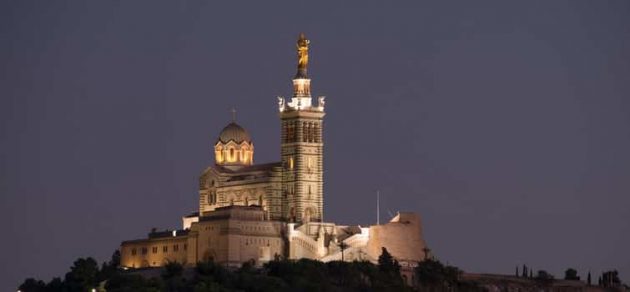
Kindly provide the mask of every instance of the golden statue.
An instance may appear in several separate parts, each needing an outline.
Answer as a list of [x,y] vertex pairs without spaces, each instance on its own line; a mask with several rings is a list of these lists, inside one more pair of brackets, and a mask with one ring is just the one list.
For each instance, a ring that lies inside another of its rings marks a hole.
[[305,38],[305,34],[301,33],[297,42],[298,56],[298,69],[306,69],[308,64],[308,46],[310,42],[309,40]]

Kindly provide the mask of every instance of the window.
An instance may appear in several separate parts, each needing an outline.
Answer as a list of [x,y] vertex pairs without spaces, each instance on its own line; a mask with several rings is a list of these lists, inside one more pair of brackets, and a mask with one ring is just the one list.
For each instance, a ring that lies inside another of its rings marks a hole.
[[314,126],[311,122],[311,124],[309,124],[309,133],[308,140],[310,141],[307,141],[312,143],[315,142],[314,139]]
[[179,249],[179,247],[176,243],[173,247],[173,251],[177,252]]
[[312,173],[313,163],[313,157],[308,157],[307,160],[307,169],[309,173]]
[[158,250],[158,248],[156,247],[152,247],[152,253],[156,254]]
[[137,252],[136,248],[133,248],[131,251],[132,256],[135,256]]
[[293,140],[294,138],[294,126],[290,123],[287,127],[286,141],[287,143],[294,142]]
[[184,244],[183,246],[183,250],[187,250],[187,244]]
[[294,160],[292,156],[290,157],[289,158],[289,169],[293,169],[294,167]]
[[148,248],[144,247],[142,249],[142,254],[145,255],[147,254],[147,249]]
[[163,253],[167,253],[168,251],[168,246],[163,246]]

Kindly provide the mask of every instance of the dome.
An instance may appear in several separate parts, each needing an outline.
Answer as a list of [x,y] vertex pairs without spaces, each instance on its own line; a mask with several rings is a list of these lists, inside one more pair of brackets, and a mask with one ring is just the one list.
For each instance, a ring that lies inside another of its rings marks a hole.
[[251,143],[251,138],[248,132],[243,128],[234,122],[229,123],[220,133],[218,138],[218,142],[227,143],[230,141],[233,141],[238,144],[242,143],[243,141]]

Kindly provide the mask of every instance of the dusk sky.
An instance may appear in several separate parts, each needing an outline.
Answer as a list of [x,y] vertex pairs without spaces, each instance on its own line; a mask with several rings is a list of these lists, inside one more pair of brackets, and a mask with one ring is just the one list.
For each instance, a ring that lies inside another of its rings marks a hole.
[[590,269],[595,279],[603,270],[618,269],[622,280],[630,283],[630,1],[440,1],[416,3],[365,2],[257,1],[220,6],[208,1],[9,1],[0,2],[0,219],[3,237],[0,243],[0,291],[13,291],[27,276],[49,281],[54,275],[62,277],[76,258],[91,256],[106,261],[123,240],[145,237],[151,228],[181,228],[181,217],[198,209],[197,179],[203,169],[214,162],[212,146],[221,130],[231,119],[230,108],[237,108],[237,121],[253,135],[256,163],[279,161],[280,131],[276,96],[290,96],[296,65],[295,41],[301,31],[311,40],[309,71],[314,96],[326,95],[324,220],[344,224],[375,224],[375,190],[381,190],[381,222],[399,211],[415,211],[422,217],[425,240],[438,259],[468,271],[513,274],[516,264],[547,270],[560,279],[565,269],[573,266],[584,279]]

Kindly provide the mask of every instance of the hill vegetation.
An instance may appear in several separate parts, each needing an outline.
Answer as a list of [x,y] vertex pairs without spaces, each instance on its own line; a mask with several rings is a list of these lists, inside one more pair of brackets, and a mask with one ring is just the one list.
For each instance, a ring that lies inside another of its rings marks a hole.
[[[278,258],[259,267],[254,266],[253,262],[244,264],[238,269],[230,269],[211,261],[198,263],[193,267],[185,267],[178,263],[169,263],[160,269],[153,268],[126,271],[118,268],[120,263],[120,255],[117,250],[110,260],[100,266],[93,258],[81,258],[76,260],[64,278],[54,278],[48,283],[31,278],[25,280],[18,288],[20,292],[62,292],[109,291],[113,292],[150,291],[172,291],[195,292],[218,291],[428,291],[487,291],[488,286],[481,281],[472,281],[463,276],[462,271],[456,267],[443,264],[437,260],[429,259],[419,263],[413,270],[412,286],[406,284],[399,264],[384,247],[377,264],[365,261],[344,262],[340,261],[324,262],[305,259],[295,261]],[[551,285],[554,277],[541,270],[532,281],[537,289]],[[600,282],[619,283],[617,273],[607,273]],[[569,269],[566,274],[566,278],[576,279],[577,271]],[[529,276],[525,273],[519,279]]]

